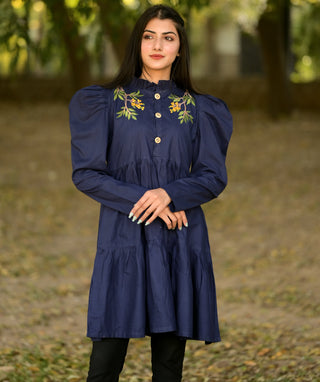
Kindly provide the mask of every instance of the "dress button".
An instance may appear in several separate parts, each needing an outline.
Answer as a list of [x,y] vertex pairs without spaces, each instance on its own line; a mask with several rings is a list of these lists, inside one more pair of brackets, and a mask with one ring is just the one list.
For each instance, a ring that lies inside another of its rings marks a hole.
[[160,137],[156,137],[155,139],[155,143],[159,144],[161,142],[161,138]]
[[155,96],[155,99],[159,100],[161,97],[159,93],[155,93],[154,98]]
[[157,112],[156,114],[155,112],[155,117],[157,118],[161,118],[161,113]]

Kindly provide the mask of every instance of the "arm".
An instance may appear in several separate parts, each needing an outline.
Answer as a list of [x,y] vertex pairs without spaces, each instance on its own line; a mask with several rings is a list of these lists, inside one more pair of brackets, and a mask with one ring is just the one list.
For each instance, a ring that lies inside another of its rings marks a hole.
[[72,179],[75,185],[78,189],[105,206],[112,208],[128,215],[133,204],[140,199],[147,189],[137,185],[125,183],[115,179],[108,175],[106,162],[109,133],[108,110],[108,90],[97,86],[91,86],[78,91],[73,97],[69,105],[70,119],[72,164],[73,168]]
[[198,96],[197,108],[199,108],[197,121],[198,125],[197,135],[194,144],[192,167],[189,177],[179,179],[163,187],[170,197],[175,210],[184,210],[198,206],[218,196],[224,189],[227,183],[227,175],[225,163],[228,145],[232,132],[232,117],[226,105],[220,100],[210,96]]

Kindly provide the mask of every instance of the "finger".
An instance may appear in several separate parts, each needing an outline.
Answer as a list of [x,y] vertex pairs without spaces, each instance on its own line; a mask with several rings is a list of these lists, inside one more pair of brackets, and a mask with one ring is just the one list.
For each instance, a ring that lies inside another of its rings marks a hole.
[[182,225],[183,223],[182,218],[182,214],[180,212],[176,212],[174,215],[176,216],[177,220],[177,228],[180,230],[182,230]]
[[145,201],[144,204],[140,204],[140,207],[138,206],[133,209],[129,215],[129,218],[133,217],[132,218],[132,220],[133,222],[137,220],[137,218],[150,208],[151,210],[151,212],[149,214],[153,211],[155,210],[156,206],[152,206],[152,204],[150,200],[149,199]]
[[[138,224],[140,224],[152,214],[155,210],[157,208],[155,204],[152,204],[152,205],[148,207],[145,211],[143,209],[142,213],[143,213],[142,217],[141,215],[137,223]],[[139,216],[138,214],[139,210],[137,213],[138,217]],[[143,212],[144,211],[144,214]]]
[[182,216],[182,221],[185,227],[188,227],[188,222],[185,211],[180,211],[180,212]]
[[158,206],[154,211],[151,216],[147,221],[146,224],[148,225],[150,224],[163,212],[164,208],[160,206]]
[[148,216],[158,208],[161,212],[163,210],[165,206],[162,205],[161,201],[156,198],[155,198],[150,194],[151,196],[142,204],[139,203],[133,210],[133,217],[132,221],[135,221],[140,215],[145,214],[139,218],[139,224],[143,222]]
[[[141,209],[148,201],[148,200],[150,197],[149,191],[146,191],[142,197],[135,203],[133,208],[132,209],[129,214],[129,218],[131,218],[135,215],[136,216],[140,208]],[[147,208],[146,206],[145,210]]]
[[171,220],[172,220],[172,226],[173,228],[171,229],[175,229],[177,226],[178,220],[175,214],[174,214]]
[[163,213],[162,212],[159,216],[159,218],[160,218],[164,221],[167,226],[167,227],[170,231],[172,228],[172,223],[167,214]]
[[175,215],[175,213],[172,213],[170,210],[168,213],[168,216],[171,221],[171,229],[174,230],[177,226],[178,219],[177,218]]

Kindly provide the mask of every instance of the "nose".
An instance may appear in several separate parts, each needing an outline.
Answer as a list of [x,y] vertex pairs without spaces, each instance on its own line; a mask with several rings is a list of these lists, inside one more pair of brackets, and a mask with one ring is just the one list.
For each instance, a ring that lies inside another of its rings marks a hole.
[[162,42],[160,38],[155,38],[154,40],[154,44],[153,49],[156,50],[162,50]]

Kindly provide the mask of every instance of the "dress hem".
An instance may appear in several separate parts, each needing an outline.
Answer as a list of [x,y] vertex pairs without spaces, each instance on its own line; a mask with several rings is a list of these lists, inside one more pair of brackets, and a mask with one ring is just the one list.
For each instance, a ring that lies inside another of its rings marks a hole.
[[[163,330],[161,331],[154,331],[143,334],[129,335],[131,336],[125,335],[104,335],[97,337],[87,334],[87,337],[91,339],[93,341],[100,341],[105,338],[125,338],[129,339],[140,338],[150,337],[153,334],[157,334],[171,332],[177,332],[174,330]],[[179,338],[187,340],[200,341],[204,341],[206,345],[213,343],[217,343],[222,341],[220,337],[215,337],[211,339],[205,338],[193,337],[189,335],[179,334],[175,333]]]

